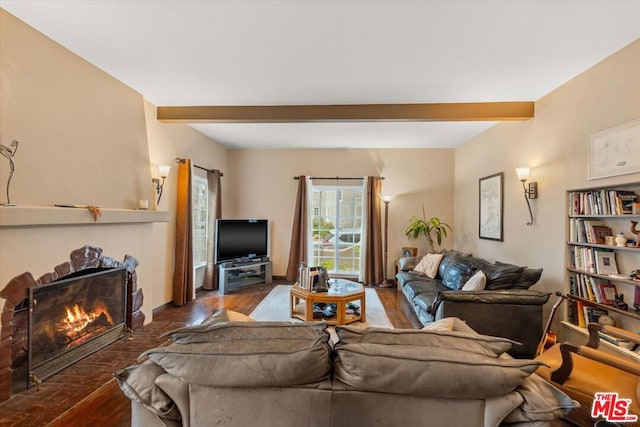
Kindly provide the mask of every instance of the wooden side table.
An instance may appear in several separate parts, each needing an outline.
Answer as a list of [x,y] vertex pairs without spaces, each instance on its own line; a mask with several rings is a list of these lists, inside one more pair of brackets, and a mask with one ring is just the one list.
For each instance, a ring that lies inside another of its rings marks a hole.
[[[316,293],[300,288],[297,284],[293,286],[290,292],[290,317],[297,318],[306,321],[323,320],[332,325],[345,325],[357,321],[366,322],[366,301],[364,288],[361,284],[347,280],[341,279],[331,279],[329,292],[321,293]],[[314,305],[319,303],[332,304],[336,305],[335,315],[327,317],[323,316],[318,318],[314,318]],[[347,314],[347,305],[359,301],[359,314]],[[304,311],[297,309],[304,302]]]

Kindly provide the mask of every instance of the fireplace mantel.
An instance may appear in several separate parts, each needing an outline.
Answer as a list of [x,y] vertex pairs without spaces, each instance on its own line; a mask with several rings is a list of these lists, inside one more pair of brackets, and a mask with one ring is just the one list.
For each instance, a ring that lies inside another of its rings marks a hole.
[[143,210],[113,209],[101,209],[101,215],[95,223],[92,216],[88,209],[41,206],[0,206],[0,228],[9,227],[59,225],[109,224],[120,223],[138,223],[169,222],[169,213],[165,211]]

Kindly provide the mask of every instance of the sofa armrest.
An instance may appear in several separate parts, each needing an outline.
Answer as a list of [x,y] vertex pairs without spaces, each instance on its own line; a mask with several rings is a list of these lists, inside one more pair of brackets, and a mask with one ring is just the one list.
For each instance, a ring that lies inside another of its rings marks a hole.
[[434,306],[437,310],[438,303],[442,301],[470,302],[475,303],[498,304],[538,305],[543,305],[548,301],[551,294],[537,291],[529,290],[512,289],[510,290],[499,290],[493,291],[489,290],[473,291],[453,291],[439,292]]
[[514,347],[508,352],[513,356],[519,358],[533,358],[542,335],[542,312],[543,304],[549,299],[550,294],[536,291],[524,290],[505,290],[503,291],[450,291],[440,292],[433,306],[435,321],[447,317],[457,317],[463,320],[473,329],[482,334],[508,338],[523,344]]

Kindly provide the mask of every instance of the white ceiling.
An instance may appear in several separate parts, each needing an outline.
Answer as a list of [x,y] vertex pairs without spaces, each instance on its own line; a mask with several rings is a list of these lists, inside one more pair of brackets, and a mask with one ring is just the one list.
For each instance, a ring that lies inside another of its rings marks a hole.
[[[139,92],[154,105],[259,105],[535,101],[640,36],[640,0],[427,0],[423,1],[309,0],[160,0],[0,0],[1,7]],[[325,147],[330,148],[455,147],[492,126],[496,122],[386,123],[199,124],[192,127],[231,148]]]

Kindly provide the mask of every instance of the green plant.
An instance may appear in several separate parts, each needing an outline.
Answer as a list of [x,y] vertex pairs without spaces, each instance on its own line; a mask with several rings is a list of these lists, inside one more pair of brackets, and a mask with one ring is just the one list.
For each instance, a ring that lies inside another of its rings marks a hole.
[[429,245],[430,253],[434,253],[435,251],[433,234],[434,235],[438,245],[441,245],[443,237],[447,237],[447,233],[453,231],[449,225],[443,222],[437,217],[433,217],[427,220],[423,208],[423,212],[422,216],[414,215],[409,219],[409,223],[405,229],[405,235],[409,238],[417,239],[420,235],[424,235]]

